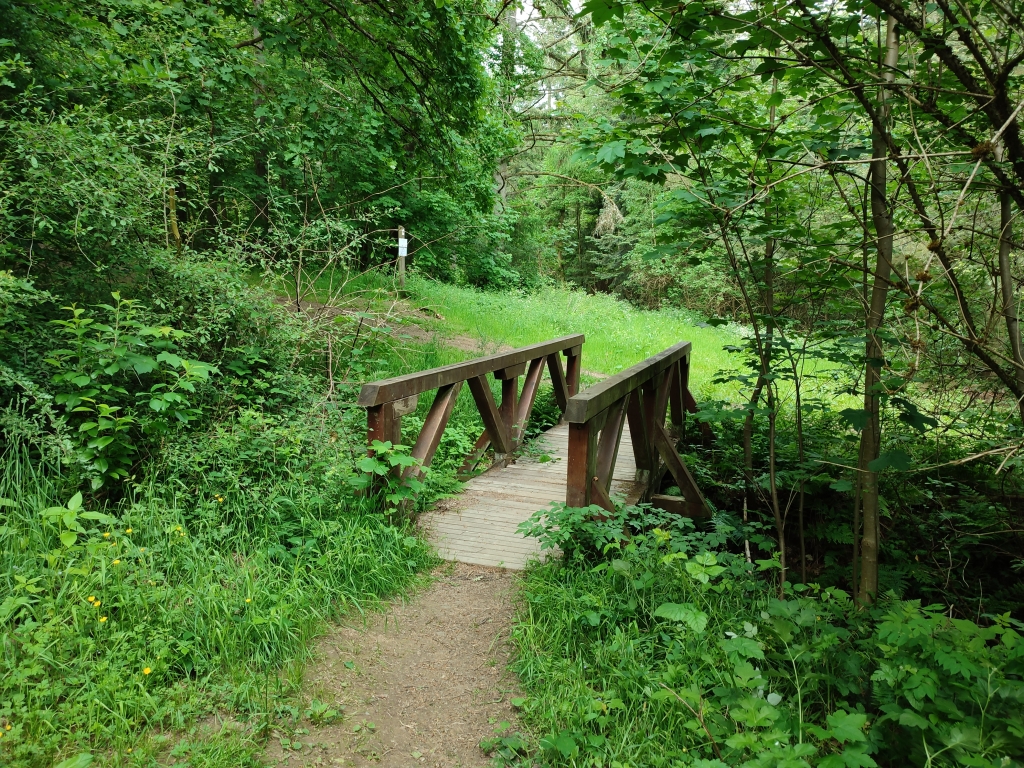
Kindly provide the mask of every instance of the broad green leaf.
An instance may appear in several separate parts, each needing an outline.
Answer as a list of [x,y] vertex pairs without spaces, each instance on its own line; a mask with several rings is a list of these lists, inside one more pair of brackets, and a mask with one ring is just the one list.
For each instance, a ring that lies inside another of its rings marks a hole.
[[829,728],[834,738],[843,743],[861,741],[866,740],[866,736],[862,730],[867,720],[867,715],[860,713],[847,713],[840,710],[829,715],[828,720]]
[[617,140],[606,143],[599,149],[596,156],[598,161],[604,163],[611,165],[615,163],[616,159],[620,159],[625,157],[625,149],[627,142],[623,140]]
[[725,650],[728,655],[736,657],[740,659],[764,659],[764,654],[759,643],[750,638],[742,637],[736,637],[720,641],[719,645]]
[[554,746],[565,758],[569,758],[577,748],[577,744],[569,732],[563,730],[554,741]]
[[875,460],[869,462],[868,467],[872,472],[879,472],[890,467],[900,471],[905,471],[910,469],[912,465],[912,458],[903,450],[899,449],[882,454]]
[[67,508],[72,511],[76,511],[81,508],[83,501],[83,497],[81,492],[77,492],[67,503]]
[[846,408],[838,412],[840,418],[856,430],[863,430],[867,423],[870,416],[869,412],[863,409]]
[[623,9],[622,4],[613,0],[588,0],[583,5],[581,12],[579,16],[590,14],[592,21],[595,26],[600,26],[608,21],[615,16],[622,17],[623,13]]
[[709,618],[707,614],[688,603],[681,604],[673,603],[664,603],[655,610],[654,615],[668,620],[685,624],[694,632],[701,633],[706,629]]
[[77,534],[73,531],[68,530],[60,533],[60,540],[65,547],[71,547],[77,542]]
[[93,756],[89,753],[81,753],[57,764],[52,768],[88,768],[93,762]]

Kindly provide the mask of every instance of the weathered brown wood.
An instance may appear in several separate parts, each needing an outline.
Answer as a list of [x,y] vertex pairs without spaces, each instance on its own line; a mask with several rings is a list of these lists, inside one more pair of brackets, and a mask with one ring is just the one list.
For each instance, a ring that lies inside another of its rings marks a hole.
[[494,445],[496,453],[511,453],[510,436],[495,402],[488,382],[485,375],[468,379],[468,384],[484,425],[490,443]]
[[637,480],[648,479],[655,463],[651,440],[644,415],[643,396],[642,390],[638,389],[631,394],[627,409],[627,415],[632,442],[632,446],[637,472]]
[[386,403],[367,409],[367,445],[371,445],[375,441],[396,443],[395,434],[397,426],[399,442],[401,437],[400,428],[400,417],[395,417],[393,403]]
[[502,380],[502,401],[499,410],[509,438],[509,443],[514,446],[514,432],[517,412],[518,392],[518,379],[514,379]]
[[677,365],[672,365],[667,370],[654,380],[656,392],[654,406],[654,419],[660,423],[665,423],[667,408],[675,372]]
[[[424,421],[423,427],[411,452],[412,456],[417,459],[422,467],[429,467],[435,454],[441,438],[455,404],[462,381],[440,387],[434,401]],[[420,467],[412,466],[405,469],[404,476],[408,476],[418,473]]]
[[626,394],[636,389],[642,384],[654,378],[690,352],[691,342],[681,342],[618,374],[596,384],[571,399],[566,414],[567,420],[572,423],[582,423],[608,407]]
[[682,492],[685,498],[692,517],[710,517],[710,511],[702,494],[688,469],[676,451],[665,428],[661,423],[656,423],[654,433],[654,443],[669,472]]
[[686,365],[685,357],[677,362],[673,369],[672,383],[669,387],[669,416],[673,426],[682,428],[683,424],[683,383],[685,374],[683,372]]
[[[652,494],[651,499],[652,507],[683,517],[694,517],[692,506],[688,503],[684,497],[660,494]],[[701,514],[696,516],[701,517],[705,515]]]
[[566,506],[576,508],[590,506],[591,490],[591,478],[595,475],[596,463],[596,440],[598,431],[593,423],[581,423],[579,424],[569,424],[569,440],[567,465]]
[[467,456],[457,473],[460,480],[470,475],[476,467],[480,460],[486,452],[491,443],[488,432],[485,430],[476,441],[473,448]]
[[513,444],[518,445],[521,441],[533,407],[544,366],[544,358],[538,358],[531,361],[523,386],[517,411],[516,424],[513,433]]
[[413,413],[417,409],[419,397],[418,395],[414,395],[398,400],[393,403],[395,416],[403,416]]
[[[615,513],[615,508],[611,500],[608,493],[605,489],[597,476],[592,476],[590,486],[591,496],[590,503],[598,505],[610,512]],[[607,519],[602,516],[598,515],[598,519]]]
[[569,349],[566,353],[566,379],[569,397],[574,397],[579,391],[581,367],[581,351],[574,352]]
[[374,406],[393,401],[513,366],[551,354],[578,347],[584,342],[584,335],[576,334],[486,357],[384,380],[363,384],[357,404],[364,407]]
[[595,474],[600,484],[605,488],[610,488],[611,480],[620,445],[627,407],[631,394],[627,394],[621,401],[611,406],[607,420],[600,434],[597,452],[596,469]]
[[516,365],[500,369],[494,371],[494,378],[502,381],[516,378],[524,374],[528,364],[524,362]]
[[570,396],[566,380],[565,374],[562,369],[559,354],[551,354],[546,357],[549,372],[556,401],[560,410],[564,413],[567,407],[568,400]]

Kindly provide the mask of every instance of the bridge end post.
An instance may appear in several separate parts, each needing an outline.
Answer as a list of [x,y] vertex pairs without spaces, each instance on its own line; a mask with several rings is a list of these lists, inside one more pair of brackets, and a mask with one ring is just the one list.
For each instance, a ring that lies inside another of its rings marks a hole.
[[569,440],[567,469],[566,506],[576,508],[588,507],[591,502],[591,480],[596,475],[597,463],[597,442],[598,432],[593,422],[569,423]]

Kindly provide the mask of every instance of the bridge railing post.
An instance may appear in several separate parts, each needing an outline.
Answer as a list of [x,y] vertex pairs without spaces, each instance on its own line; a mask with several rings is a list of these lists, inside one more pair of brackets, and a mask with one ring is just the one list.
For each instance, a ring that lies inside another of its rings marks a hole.
[[[638,499],[689,517],[703,517],[711,514],[706,501],[676,449],[684,419],[684,410],[697,410],[687,385],[691,344],[683,341],[616,375],[604,380],[569,399],[565,414],[569,427],[569,452],[567,470],[566,505],[572,507],[596,505],[614,513],[611,486],[624,426],[628,422],[637,469],[636,480],[644,486]],[[682,492],[678,495],[667,495],[659,492],[667,473]]]

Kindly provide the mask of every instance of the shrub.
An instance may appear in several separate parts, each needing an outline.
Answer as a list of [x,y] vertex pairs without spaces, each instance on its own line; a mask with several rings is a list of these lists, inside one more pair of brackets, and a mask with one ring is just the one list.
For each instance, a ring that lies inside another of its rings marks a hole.
[[539,745],[552,765],[667,766],[791,766],[1012,765],[1024,755],[1020,700],[1024,678],[1020,625],[1003,616],[985,626],[945,617],[940,610],[888,597],[871,609],[858,609],[841,589],[787,584],[783,596],[761,573],[775,568],[773,559],[753,564],[727,549],[738,533],[720,520],[704,533],[689,522],[646,507],[627,507],[610,516],[596,508],[581,510],[555,506],[526,524],[522,530],[566,551],[563,560],[534,567],[526,576],[514,642],[518,650],[517,668],[530,695],[524,704],[526,717],[543,736]]

